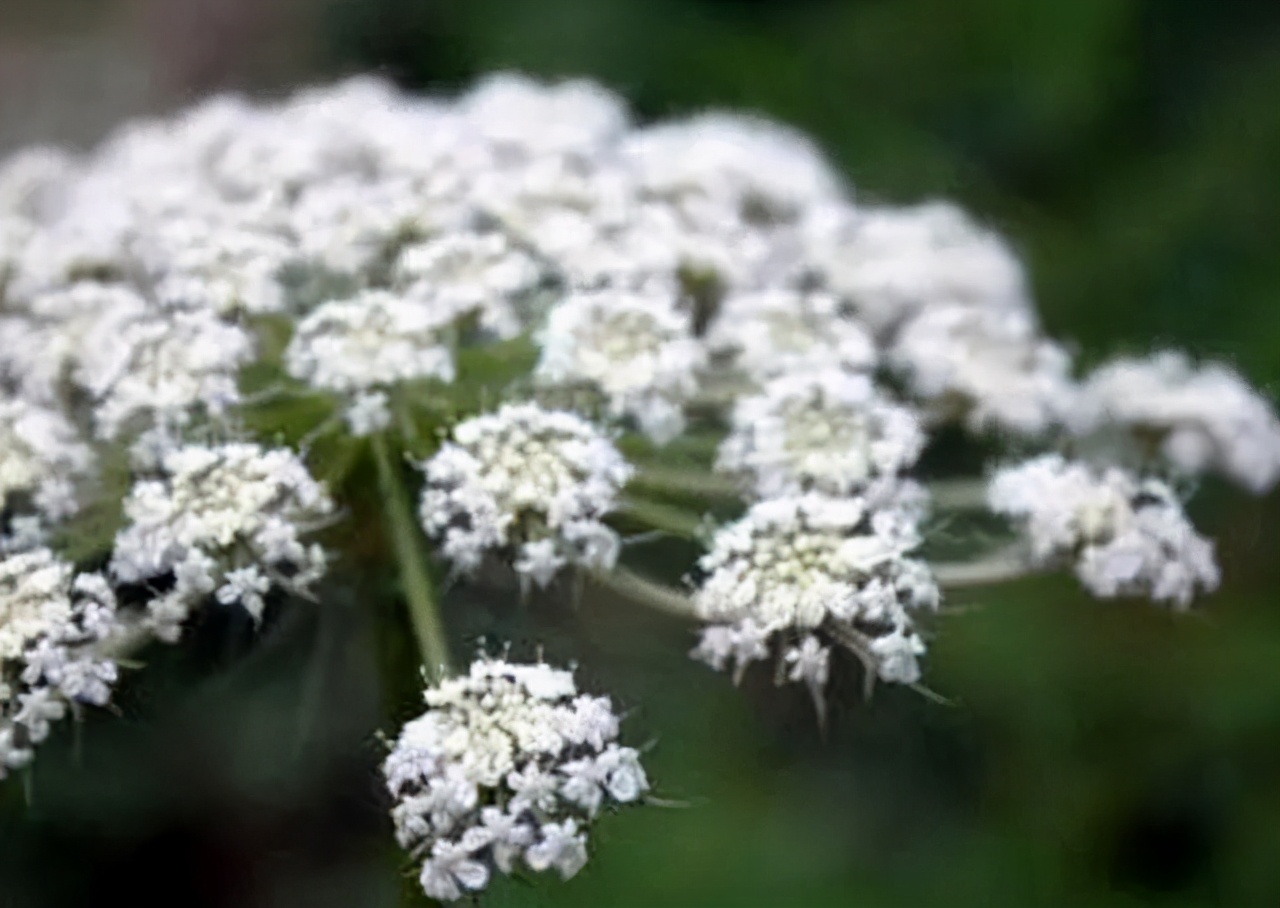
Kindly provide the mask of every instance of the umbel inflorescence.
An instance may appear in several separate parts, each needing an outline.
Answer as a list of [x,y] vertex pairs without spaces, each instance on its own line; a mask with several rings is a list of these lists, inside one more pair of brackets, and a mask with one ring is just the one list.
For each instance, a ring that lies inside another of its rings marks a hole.
[[[0,164],[0,773],[24,767],[58,720],[104,705],[152,640],[176,642],[210,609],[233,609],[262,622],[278,607],[324,607],[330,580],[362,558],[397,572],[426,679],[426,713],[405,725],[384,766],[397,834],[427,895],[450,900],[485,888],[495,873],[577,873],[587,859],[587,829],[608,807],[644,801],[649,783],[608,699],[579,694],[570,672],[484,656],[454,674],[439,600],[452,585],[486,583],[535,613],[559,597],[657,606],[694,625],[694,656],[738,679],[760,662],[779,682],[803,685],[823,715],[836,666],[882,682],[918,684],[931,624],[948,591],[1066,567],[1097,597],[1148,598],[1181,609],[1221,582],[1212,543],[1191,526],[1180,491],[1210,471],[1261,494],[1280,478],[1280,426],[1269,403],[1229,366],[1168,351],[1114,360],[1085,375],[1040,327],[1020,262],[1002,238],[943,201],[900,207],[862,202],[804,135],[754,116],[710,112],[659,124],[637,123],[617,96],[584,80],[549,84],[499,74],[455,98],[411,97],[376,79],[360,78],[267,104],[222,95],[168,118],[127,124],[90,153],[31,148]],[[965,559],[937,560],[931,531],[964,510],[1006,517],[1005,533],[968,539]],[[633,571],[628,553],[663,534],[683,538],[685,560],[657,579]],[[999,452],[981,472],[963,476],[929,455],[940,433]],[[386,523],[379,547],[356,525],[371,516]]]

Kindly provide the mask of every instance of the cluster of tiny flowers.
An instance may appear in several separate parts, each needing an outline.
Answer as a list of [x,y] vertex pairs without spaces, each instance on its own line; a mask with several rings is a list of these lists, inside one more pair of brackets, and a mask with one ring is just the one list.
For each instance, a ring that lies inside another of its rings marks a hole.
[[1218,587],[1219,575],[1212,543],[1196,533],[1183,512],[1182,505],[1168,484],[1158,479],[1139,479],[1119,467],[1098,469],[1051,454],[997,472],[989,485],[990,508],[1021,523],[1034,560],[1044,563],[1059,560],[1073,562],[1078,579],[1098,597],[1145,596],[1185,609],[1199,590],[1212,591]]
[[718,450],[717,469],[743,478],[748,489],[761,499],[811,490],[833,495],[849,495],[877,477],[893,477],[915,465],[926,439],[914,411],[891,401],[867,376],[832,368],[819,371],[796,372],[780,375],[766,383],[759,394],[740,398],[733,409],[731,431]]
[[712,354],[726,360],[732,369],[756,382],[799,369],[827,367],[857,371],[870,369],[876,364],[878,355],[872,337],[864,326],[842,312],[840,301],[833,294],[789,289],[774,289],[729,295],[708,331],[707,342]]
[[920,675],[917,658],[926,649],[911,619],[913,610],[937,608],[940,593],[926,565],[907,554],[919,544],[914,505],[861,497],[834,498],[813,494],[773,498],[753,505],[742,519],[720,530],[698,566],[704,578],[693,597],[697,616],[710,623],[693,655],[720,671],[731,666],[739,678],[750,663],[774,655],[789,667],[787,678],[806,683],[818,699],[827,680],[831,643],[850,649],[885,681],[915,683]]
[[11,497],[18,494],[30,495],[33,506],[49,520],[66,517],[78,508],[74,481],[92,468],[92,452],[78,437],[74,427],[56,410],[19,398],[0,399],[0,510],[9,509]]
[[118,631],[115,595],[101,574],[79,574],[47,548],[37,547],[0,554],[0,778],[30,763],[34,748],[50,734],[51,725],[81,705],[106,705],[117,677],[117,666],[101,648]]
[[1090,376],[1082,389],[1076,428],[1082,435],[1106,425],[1118,425],[1153,434],[1165,458],[1178,470],[1194,475],[1215,469],[1257,494],[1269,490],[1280,478],[1280,423],[1268,402],[1249,386],[1235,370],[1216,362],[1197,369],[1183,353],[1165,351],[1144,359],[1119,359],[1101,367]]
[[260,619],[267,594],[276,586],[303,593],[324,572],[326,556],[319,544],[304,545],[300,537],[324,523],[334,509],[331,501],[295,453],[284,449],[267,450],[247,442],[210,447],[198,445],[177,446],[163,453],[154,476],[137,480],[124,502],[125,526],[117,535],[109,573],[117,583],[146,586],[155,592],[147,604],[149,629],[163,640],[176,640],[186,617],[210,595],[225,606],[238,604]]
[[911,390],[925,402],[935,416],[946,419],[958,417],[973,431],[1002,430],[1035,437],[1064,422],[1075,392],[1070,377],[1070,359],[1060,346],[1039,336],[1031,315],[1023,310],[984,309],[959,305],[938,305],[922,312],[901,330],[888,356],[892,364],[903,373]]
[[421,866],[419,877],[424,893],[434,899],[453,900],[484,889],[495,871],[509,875],[520,866],[534,872],[553,870],[568,880],[588,862],[587,832],[604,806],[638,801],[650,787],[635,749],[618,745],[619,720],[608,698],[579,693],[572,674],[543,664],[517,664],[482,657],[473,662],[467,675],[446,680],[426,691],[427,712],[406,724],[383,767],[387,786],[396,803],[393,812],[398,841]]
[[420,504],[420,518],[428,535],[440,539],[443,553],[461,572],[475,571],[488,551],[512,553],[515,570],[526,580],[545,587],[566,564],[607,570],[615,564],[620,544],[616,533],[601,521],[614,507],[618,493],[632,471],[607,436],[573,413],[543,409],[535,404],[508,404],[493,413],[472,418],[455,427],[451,440],[423,465],[426,481]]
[[681,406],[697,392],[699,372],[706,356],[704,347],[693,337],[689,314],[679,311],[671,287],[652,286],[637,290],[599,289],[574,293],[551,309],[541,340],[542,353],[534,376],[545,383],[556,385],[587,385],[601,391],[613,416],[630,416],[653,441],[663,444],[683,432],[685,425]]

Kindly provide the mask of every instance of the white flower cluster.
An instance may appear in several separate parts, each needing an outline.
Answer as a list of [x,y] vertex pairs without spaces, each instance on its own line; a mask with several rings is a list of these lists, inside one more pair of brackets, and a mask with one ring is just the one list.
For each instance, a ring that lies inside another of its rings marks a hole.
[[117,677],[117,665],[99,649],[117,630],[115,597],[107,581],[100,574],[79,574],[45,547],[0,554],[0,778],[30,762],[34,748],[48,736],[52,723],[61,720],[77,705],[106,705]]
[[767,382],[759,394],[738,399],[733,411],[731,431],[720,447],[716,468],[744,479],[748,489],[761,499],[813,490],[831,495],[849,495],[878,477],[894,477],[913,466],[924,446],[925,437],[915,412],[888,399],[867,376],[831,368],[823,370],[786,373]]
[[871,369],[876,364],[878,355],[872,336],[859,322],[842,314],[839,298],[829,293],[782,289],[737,293],[728,297],[708,332],[707,343],[714,353],[729,360],[730,366],[756,382],[797,370],[830,367],[858,371]]
[[110,565],[111,577],[121,584],[143,584],[155,591],[147,606],[149,627],[160,639],[175,641],[187,616],[210,595],[223,605],[239,604],[255,618],[261,618],[265,595],[276,586],[303,593],[325,571],[326,555],[318,544],[305,545],[299,538],[326,522],[334,505],[295,453],[284,449],[266,450],[254,444],[237,443],[211,447],[196,445],[176,446],[162,455],[158,475],[136,481],[124,503],[125,527],[118,533]]
[[10,508],[10,498],[19,493],[29,494],[36,509],[49,520],[68,516],[78,508],[75,480],[92,469],[92,452],[77,436],[75,428],[57,411],[18,397],[0,399],[0,510]]
[[442,552],[460,571],[474,571],[488,551],[513,551],[515,570],[526,580],[545,587],[566,564],[606,570],[615,564],[620,543],[615,532],[601,521],[614,507],[618,491],[628,481],[632,470],[607,437],[581,418],[569,412],[546,410],[534,404],[507,404],[494,413],[471,418],[455,427],[451,440],[423,465],[426,481],[420,504],[420,518],[427,535],[442,539]]
[[959,305],[939,305],[924,310],[902,328],[889,354],[890,362],[903,373],[912,392],[926,402],[936,418],[959,418],[973,431],[1004,430],[1022,435],[1038,436],[1064,421],[1073,402],[1074,388],[1070,378],[1070,359],[1060,346],[1039,336],[1032,314],[1020,309],[989,309]]
[[827,680],[830,643],[850,648],[884,680],[911,684],[919,679],[918,657],[925,648],[912,620],[911,611],[936,608],[941,596],[925,563],[907,556],[920,542],[916,526],[919,515],[911,505],[853,497],[834,498],[811,494],[773,498],[753,505],[742,519],[720,530],[698,566],[705,578],[693,596],[697,616],[711,623],[693,654],[720,671],[732,665],[738,678],[752,661],[764,660],[774,653],[790,667],[789,680],[806,682],[817,700]]
[[806,261],[836,293],[849,300],[862,320],[883,338],[908,321],[940,305],[955,305],[987,312],[1025,312],[1030,307],[1022,265],[1000,237],[974,224],[966,214],[949,203],[932,202],[903,208],[880,207],[859,209],[857,218],[835,211],[816,221],[810,233]]
[[450,901],[484,889],[495,871],[510,875],[519,866],[535,872],[554,870],[565,880],[575,875],[587,862],[587,832],[603,806],[637,802],[650,787],[636,750],[618,744],[619,720],[608,698],[579,694],[572,673],[540,664],[527,665],[480,657],[465,676],[449,679],[426,691],[427,712],[406,724],[384,766],[387,787],[396,802],[393,813],[398,841],[421,865],[419,879],[427,897]]
[[1119,359],[1105,365],[1090,375],[1083,387],[1075,429],[1083,434],[1110,423],[1154,434],[1166,459],[1180,471],[1195,474],[1216,469],[1257,494],[1272,488],[1280,477],[1280,424],[1270,404],[1248,385],[1234,369],[1216,362],[1197,369],[1185,355],[1175,351],[1163,351],[1145,359]]
[[1145,596],[1185,609],[1199,590],[1212,591],[1219,585],[1219,572],[1211,543],[1194,531],[1172,489],[1160,479],[1139,479],[1119,468],[1096,469],[1052,454],[997,472],[989,485],[989,502],[992,510],[1021,522],[1035,561],[1072,560],[1079,580],[1098,597]]
[[126,286],[93,281],[77,281],[66,286],[50,288],[29,299],[6,300],[11,312],[0,318],[0,371],[30,400],[50,405],[77,395],[87,396],[95,405],[93,416],[97,435],[114,439],[141,417],[152,425],[182,426],[196,410],[219,416],[240,399],[235,380],[236,370],[253,357],[254,344],[247,330],[206,309],[169,309]]
[[652,285],[638,290],[598,289],[571,294],[551,311],[541,338],[542,353],[534,376],[544,383],[563,386],[585,384],[601,391],[614,417],[631,416],[654,442],[665,443],[684,431],[685,422],[681,406],[696,393],[698,373],[705,361],[705,348],[693,337],[689,316],[676,308],[675,294],[672,288]]

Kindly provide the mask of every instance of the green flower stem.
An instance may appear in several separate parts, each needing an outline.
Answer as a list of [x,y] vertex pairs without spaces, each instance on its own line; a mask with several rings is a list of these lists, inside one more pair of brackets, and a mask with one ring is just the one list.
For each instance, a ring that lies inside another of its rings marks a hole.
[[651,528],[683,538],[696,540],[700,538],[703,524],[700,516],[678,507],[636,498],[628,497],[620,501],[619,512]]
[[944,480],[927,484],[933,505],[940,510],[985,510],[987,506],[986,496],[987,484],[982,478]]
[[951,589],[986,586],[1019,580],[1037,574],[1037,569],[1027,562],[1025,555],[1019,547],[1014,546],[996,552],[984,558],[970,562],[938,563],[931,565],[934,576],[940,587]]
[[436,681],[450,673],[450,656],[431,578],[424,560],[421,531],[415,518],[403,480],[401,471],[393,461],[384,436],[376,434],[371,441],[379,477],[387,526],[399,569],[402,588],[408,607],[409,615],[429,680]]
[[735,483],[723,476],[703,470],[655,465],[638,465],[631,481],[632,486],[668,494],[689,495],[705,499],[723,498],[737,500],[741,494]]
[[621,596],[667,614],[685,618],[697,617],[690,597],[679,591],[647,579],[624,568],[618,567],[613,570],[593,572],[590,576],[595,583]]

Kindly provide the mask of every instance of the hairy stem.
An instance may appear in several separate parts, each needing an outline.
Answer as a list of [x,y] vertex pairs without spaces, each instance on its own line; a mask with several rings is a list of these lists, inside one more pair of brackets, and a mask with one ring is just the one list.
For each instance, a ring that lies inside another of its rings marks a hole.
[[424,560],[421,531],[415,519],[399,465],[394,463],[383,435],[373,435],[372,443],[384,504],[384,514],[399,570],[402,589],[408,606],[409,615],[428,678],[434,682],[450,672],[450,656],[432,581]]
[[590,576],[595,583],[624,597],[668,614],[687,618],[696,617],[693,604],[689,597],[677,590],[647,579],[624,568],[619,567],[611,571],[603,571],[593,572]]

